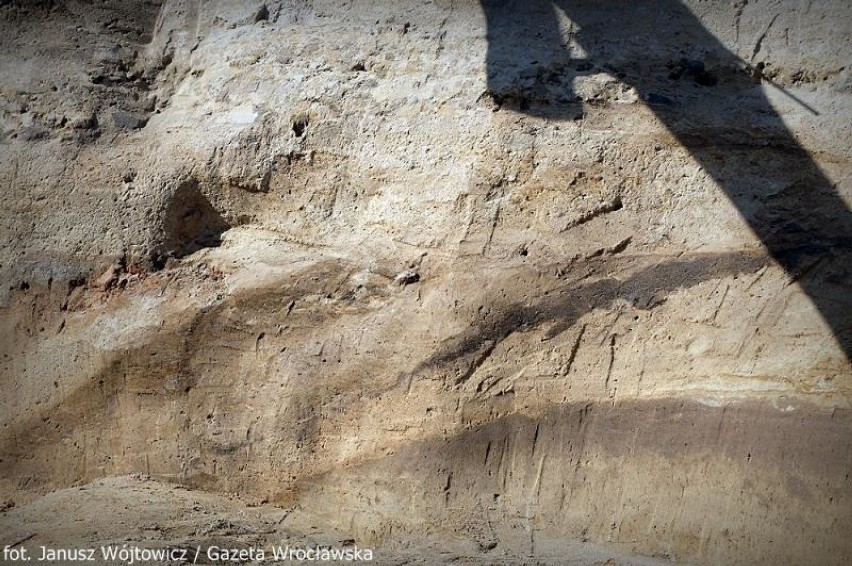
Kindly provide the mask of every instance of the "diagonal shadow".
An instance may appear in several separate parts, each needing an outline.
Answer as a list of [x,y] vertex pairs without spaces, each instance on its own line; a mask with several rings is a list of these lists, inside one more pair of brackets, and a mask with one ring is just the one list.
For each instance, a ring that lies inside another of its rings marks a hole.
[[[487,20],[487,69],[489,94],[498,105],[529,115],[558,121],[582,117],[582,103],[573,91],[573,80],[579,76],[604,72],[635,88],[639,96],[722,189],[772,257],[806,293],[832,331],[848,359],[852,359],[852,231],[852,214],[843,199],[784,123],[759,86],[762,66],[749,67],[715,38],[679,0],[602,0],[588,3],[581,0],[480,0]],[[563,11],[572,24],[569,32],[585,54],[574,58],[560,31],[557,10]]]
[[[627,301],[637,308],[650,310],[663,303],[669,295],[679,289],[691,287],[712,279],[755,272],[767,264],[770,260],[764,253],[743,252],[708,254],[668,260],[634,269],[629,268],[631,261],[617,262],[616,271],[629,273],[621,278],[608,277],[589,282],[583,281],[561,286],[546,292],[528,304],[495,305],[467,331],[456,336],[414,369],[409,379],[439,367],[452,376],[454,386],[467,381],[480,366],[487,360],[498,344],[515,332],[539,328],[549,324],[548,335],[554,336],[574,325],[581,317],[597,308],[604,308],[619,300]],[[612,265],[613,258],[601,258],[601,265]]]

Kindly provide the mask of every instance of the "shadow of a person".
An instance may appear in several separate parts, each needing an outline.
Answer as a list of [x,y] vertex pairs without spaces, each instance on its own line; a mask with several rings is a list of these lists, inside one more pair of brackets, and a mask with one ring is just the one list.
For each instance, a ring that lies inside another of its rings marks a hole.
[[[576,119],[582,116],[582,103],[573,91],[573,80],[580,75],[604,72],[635,88],[641,99],[719,185],[777,263],[802,287],[831,329],[848,359],[852,359],[852,216],[847,205],[804,148],[795,139],[760,87],[759,71],[749,68],[711,34],[691,11],[678,0],[480,0],[487,20],[487,63],[488,91],[498,105],[532,116],[558,120]],[[563,34],[557,9],[565,13],[568,28]],[[576,54],[565,41],[565,35],[572,37]]]

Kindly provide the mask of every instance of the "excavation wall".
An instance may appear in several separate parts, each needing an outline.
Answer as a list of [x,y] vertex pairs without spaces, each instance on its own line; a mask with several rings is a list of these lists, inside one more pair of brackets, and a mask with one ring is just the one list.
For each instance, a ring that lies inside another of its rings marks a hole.
[[618,2],[324,1],[12,2],[0,2],[0,276],[0,488],[5,499],[22,507],[55,490],[134,472],[205,493],[231,493],[253,504],[310,511],[324,527],[391,552],[427,536],[461,540],[486,561],[522,561],[587,541],[628,555],[700,564],[843,564],[852,559],[852,220],[852,68],[852,3],[783,0]]

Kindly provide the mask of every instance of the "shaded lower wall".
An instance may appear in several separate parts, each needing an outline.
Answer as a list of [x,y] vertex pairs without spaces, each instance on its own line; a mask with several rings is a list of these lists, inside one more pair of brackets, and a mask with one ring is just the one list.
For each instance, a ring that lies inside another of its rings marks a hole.
[[[312,480],[305,487],[301,501],[313,501],[320,510],[328,502],[329,518],[357,526],[360,536],[390,542],[444,527],[477,541],[483,548],[513,549],[531,554],[559,537],[617,544],[627,551],[688,562],[732,564],[844,564],[852,555],[852,447],[849,442],[850,411],[816,412],[800,409],[785,411],[761,403],[714,407],[687,401],[651,401],[558,406],[539,416],[509,415],[454,437],[401,447],[394,455]],[[330,502],[342,502],[346,511],[341,514]]]
[[[627,552],[697,563],[844,564],[852,554],[852,443],[852,410],[809,407],[804,401],[779,397],[715,406],[684,399],[603,399],[585,402],[552,396],[546,387],[533,392],[520,386],[464,399],[463,390],[444,390],[429,370],[413,389],[385,384],[399,364],[374,368],[376,354],[364,369],[344,355],[339,377],[330,369],[323,379],[294,361],[281,375],[268,371],[264,347],[276,352],[290,346],[286,333],[259,346],[260,328],[273,328],[280,309],[286,312],[290,294],[262,289],[211,308],[181,312],[156,332],[156,340],[130,343],[126,349],[85,353],[81,347],[62,358],[66,367],[89,365],[79,386],[51,407],[46,397],[0,430],[0,473],[4,495],[21,502],[48,491],[113,475],[143,473],[196,488],[224,492],[318,513],[326,524],[373,545],[392,545],[453,533],[490,551],[533,556],[555,539],[615,544]],[[300,343],[310,327],[352,325],[343,314],[310,308],[287,315]],[[334,287],[339,266],[318,265],[309,269],[300,281],[316,277]],[[580,389],[586,372],[603,382],[606,365],[561,378]],[[437,426],[420,416],[435,407]],[[535,344],[531,331],[517,339]],[[377,420],[362,420],[381,406]],[[23,391],[20,380],[8,385]]]

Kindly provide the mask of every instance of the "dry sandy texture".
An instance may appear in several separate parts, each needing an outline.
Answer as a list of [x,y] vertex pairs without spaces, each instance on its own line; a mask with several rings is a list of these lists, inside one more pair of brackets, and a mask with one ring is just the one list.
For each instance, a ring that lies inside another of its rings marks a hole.
[[675,2],[322,1],[21,2],[0,0],[0,491],[10,507],[0,517],[1,543],[58,544],[135,541],[157,545],[208,544],[220,537],[246,544],[336,544],[348,541],[375,548],[384,562],[536,563],[844,564],[852,561],[852,214],[852,42],[852,4],[779,0]]

